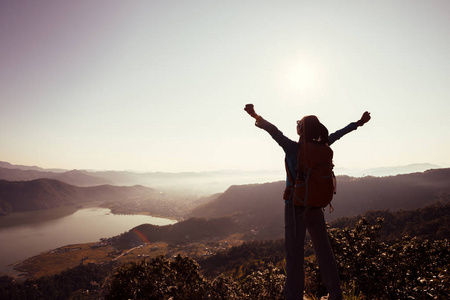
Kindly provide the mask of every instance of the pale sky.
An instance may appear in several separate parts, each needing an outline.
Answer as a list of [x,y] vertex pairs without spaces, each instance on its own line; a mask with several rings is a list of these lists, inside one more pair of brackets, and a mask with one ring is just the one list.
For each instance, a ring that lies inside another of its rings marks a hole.
[[312,1],[215,1],[211,0],[171,1],[76,0],[72,1],[2,0],[0,4],[0,161],[49,168],[180,172],[230,169],[253,170],[283,170],[283,151],[265,132],[255,127],[254,121],[242,110],[246,103],[253,103],[257,112],[274,124],[290,138],[296,140],[296,120],[307,114],[317,115],[331,133],[358,119],[366,109],[372,113],[372,121],[334,144],[335,166],[362,169],[428,162],[445,167],[450,166],[450,33],[450,0]]

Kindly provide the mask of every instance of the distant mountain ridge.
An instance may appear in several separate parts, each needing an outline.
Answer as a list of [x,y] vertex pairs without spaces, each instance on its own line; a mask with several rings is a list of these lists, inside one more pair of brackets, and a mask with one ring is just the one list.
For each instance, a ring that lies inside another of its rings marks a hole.
[[142,185],[154,188],[163,189],[193,190],[200,195],[208,195],[225,191],[230,185],[258,182],[258,183],[274,181],[278,180],[284,176],[282,171],[252,171],[228,170],[197,172],[181,172],[177,173],[163,172],[147,172],[113,171],[59,170],[56,171],[43,169],[38,167],[17,166],[4,162],[0,162],[0,179],[12,181],[19,181],[32,180],[42,178],[47,178],[59,180],[72,185],[81,186],[93,186],[107,184],[122,186]]
[[106,185],[91,187],[77,187],[57,180],[49,179],[37,179],[30,181],[10,181],[0,180],[0,215],[14,212],[38,210],[68,205],[75,205],[89,202],[100,201],[118,201],[130,199],[138,197],[147,197],[157,192],[153,189],[141,186],[125,187]]
[[86,171],[74,170],[63,172],[56,172],[33,170],[16,169],[2,168],[0,166],[0,179],[11,181],[28,181],[38,179],[43,179],[45,178],[58,180],[69,184],[82,187],[103,185],[107,184],[114,185],[113,181],[100,177],[94,175]]
[[352,170],[346,169],[338,169],[339,173],[343,175],[353,176],[357,177],[372,176],[378,176],[376,177],[385,176],[391,176],[421,172],[432,169],[438,169],[443,167],[434,164],[426,163],[419,163],[415,164],[412,164],[401,166],[383,167],[367,169],[359,171]]
[[47,169],[36,166],[16,165],[6,162],[0,161],[0,168],[12,169],[27,170],[41,171],[50,172],[65,172],[69,170],[52,168],[51,169]]
[[[170,189],[189,190],[199,195],[209,195],[220,192],[224,192],[228,188],[233,185],[273,182],[285,179],[285,173],[283,169],[269,171],[267,170],[253,171],[231,170],[225,170],[201,172],[181,172],[177,173],[163,172],[108,171],[78,170],[46,169],[34,166],[31,167],[27,166],[15,165],[5,162],[0,162],[0,179],[15,181],[31,180],[35,179],[44,178],[56,179],[75,186],[94,186],[106,184],[124,186],[142,185],[158,189]],[[399,174],[407,174],[440,168],[439,166],[427,163],[422,163],[403,166],[377,168],[360,171],[336,168],[336,174],[361,177],[362,176],[393,176]]]

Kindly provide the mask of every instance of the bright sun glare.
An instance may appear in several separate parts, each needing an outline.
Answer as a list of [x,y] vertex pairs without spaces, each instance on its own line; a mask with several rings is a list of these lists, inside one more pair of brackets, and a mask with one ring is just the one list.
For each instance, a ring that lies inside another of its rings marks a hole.
[[304,92],[315,87],[317,79],[317,72],[312,64],[307,63],[303,62],[299,62],[290,65],[286,67],[285,74],[285,80],[288,87],[289,88],[296,92]]

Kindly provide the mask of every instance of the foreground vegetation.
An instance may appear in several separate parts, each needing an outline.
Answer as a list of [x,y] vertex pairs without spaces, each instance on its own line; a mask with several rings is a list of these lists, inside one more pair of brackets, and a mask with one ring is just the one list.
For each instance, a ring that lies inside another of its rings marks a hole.
[[[179,256],[172,258],[158,257],[125,264],[120,266],[91,264],[82,265],[53,276],[17,283],[7,276],[0,278],[0,294],[2,299],[166,299],[177,299],[283,299],[284,276],[283,240],[247,242],[214,255],[196,261],[191,258]],[[428,240],[417,237],[403,237],[392,243],[386,243],[379,237],[383,226],[383,218],[371,223],[366,218],[362,218],[352,227],[330,229],[330,237],[337,259],[346,299],[445,299],[449,293],[449,273],[450,253],[449,240]],[[318,268],[312,254],[307,260],[305,271],[307,275],[306,290],[310,298],[318,298],[326,294],[325,288],[321,282]]]

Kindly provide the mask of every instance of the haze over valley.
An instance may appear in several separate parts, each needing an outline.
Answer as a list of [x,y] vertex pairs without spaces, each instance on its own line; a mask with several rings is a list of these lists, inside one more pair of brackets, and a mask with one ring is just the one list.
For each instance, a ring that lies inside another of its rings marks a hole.
[[[180,221],[194,217],[205,218],[230,217],[240,224],[246,224],[246,230],[256,232],[260,238],[279,238],[283,228],[283,205],[281,197],[285,182],[279,179],[261,183],[262,177],[255,172],[224,171],[197,173],[142,173],[107,171],[47,170],[36,167],[16,166],[2,162],[0,170],[0,214],[5,215],[20,212],[70,206],[79,208],[96,206],[110,209],[113,213],[126,214],[143,214],[176,219]],[[442,168],[407,174],[381,177],[369,176],[361,177],[337,176],[338,185],[337,192],[332,203],[335,210],[332,214],[326,214],[327,221],[331,221],[341,217],[352,217],[370,210],[390,210],[415,209],[438,200],[447,200],[450,192],[450,169]],[[222,191],[218,190],[219,182],[224,185],[227,181],[236,182]],[[139,183],[153,183],[158,189],[149,186],[135,185]],[[266,176],[277,178],[276,173],[265,173]]]

